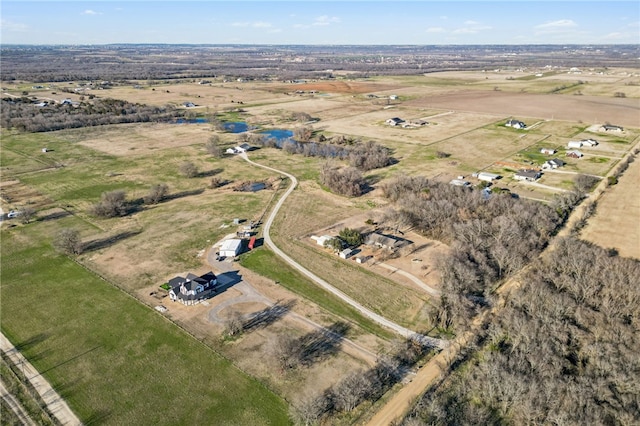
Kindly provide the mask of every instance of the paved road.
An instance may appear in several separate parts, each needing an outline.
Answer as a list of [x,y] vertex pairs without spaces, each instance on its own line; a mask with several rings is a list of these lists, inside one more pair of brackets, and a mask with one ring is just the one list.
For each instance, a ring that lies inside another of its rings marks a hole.
[[0,396],[15,414],[23,425],[30,426],[36,426],[22,405],[14,396],[9,393],[3,383],[0,379]]
[[62,398],[43,377],[22,355],[4,335],[0,332],[0,348],[11,360],[15,365],[19,365],[24,372],[26,377],[45,403],[47,404],[48,409],[62,425],[67,425],[74,426],[82,424],[78,418],[71,410]]
[[364,315],[381,325],[396,332],[406,338],[412,338],[417,340],[428,346],[439,348],[441,349],[446,347],[446,341],[422,335],[393,322],[366,308],[347,295],[299,264],[275,245],[270,236],[270,229],[275,218],[279,210],[298,184],[297,179],[292,175],[276,169],[256,163],[250,160],[245,152],[241,156],[248,162],[254,165],[280,174],[286,176],[291,180],[291,184],[284,194],[278,201],[265,222],[263,227],[264,241],[267,246],[286,262],[305,276],[326,290],[343,300]]

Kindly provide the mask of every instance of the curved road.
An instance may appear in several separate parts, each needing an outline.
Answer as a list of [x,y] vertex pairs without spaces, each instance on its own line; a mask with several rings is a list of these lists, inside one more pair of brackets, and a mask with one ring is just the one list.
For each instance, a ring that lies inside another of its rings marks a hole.
[[270,234],[270,228],[279,210],[298,184],[297,179],[292,175],[276,169],[256,163],[250,160],[245,152],[239,155],[245,160],[251,164],[286,176],[291,180],[291,184],[284,194],[278,201],[265,222],[263,229],[264,239],[265,244],[286,262],[305,276],[326,290],[343,300],[364,315],[381,325],[392,330],[405,337],[414,339],[428,346],[442,349],[446,346],[446,342],[442,340],[422,335],[393,322],[366,308],[350,297],[310,271],[298,263],[278,248],[272,240]]

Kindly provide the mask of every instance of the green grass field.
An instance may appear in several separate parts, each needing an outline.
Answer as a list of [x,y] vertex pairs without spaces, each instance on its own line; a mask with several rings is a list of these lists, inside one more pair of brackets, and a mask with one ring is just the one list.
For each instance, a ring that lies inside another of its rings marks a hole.
[[48,222],[35,222],[25,227],[2,230],[1,248],[2,264],[0,292],[2,313],[2,330],[69,403],[85,424],[153,424],[280,425],[289,423],[286,403],[258,382],[238,370],[227,360],[191,337],[159,314],[99,278],[70,259],[55,252],[45,236],[51,233]]
[[308,281],[299,273],[286,264],[271,251],[265,248],[259,248],[241,256],[241,265],[263,276],[273,280],[289,290],[317,304],[330,312],[354,323],[363,329],[384,338],[392,338],[393,334],[362,315],[358,312],[334,296]]

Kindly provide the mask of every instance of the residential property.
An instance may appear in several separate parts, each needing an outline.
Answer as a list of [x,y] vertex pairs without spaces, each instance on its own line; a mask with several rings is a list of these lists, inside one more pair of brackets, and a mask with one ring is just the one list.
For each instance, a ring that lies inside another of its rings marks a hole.
[[373,232],[368,234],[365,240],[366,245],[374,246],[385,249],[394,249],[398,248],[404,244],[406,240],[399,239],[391,236],[385,235],[377,232]]
[[242,239],[226,239],[222,244],[219,251],[219,255],[225,257],[234,257],[241,253],[242,249]]
[[517,120],[513,119],[509,119],[505,124],[506,127],[511,127],[517,129],[522,129],[526,128],[526,124],[524,122]]
[[608,124],[604,124],[606,125],[601,126],[600,130],[603,131],[612,132],[610,131],[617,132],[621,132],[624,130],[623,127],[615,125]]
[[545,162],[542,166],[542,169],[547,170],[552,169],[556,169],[565,165],[565,164],[566,163],[559,159],[555,158]]
[[567,148],[580,148],[583,146],[583,142],[581,141],[569,141],[567,145]]
[[245,143],[242,144],[234,148],[237,153],[243,153],[248,151],[252,148],[251,147],[249,144]]
[[556,150],[551,148],[541,148],[540,153],[548,155],[554,155],[556,152]]
[[190,273],[185,277],[178,276],[172,279],[168,282],[170,288],[169,292],[169,296],[172,301],[177,301],[187,305],[193,305],[213,296],[215,294],[217,283],[217,277],[213,272],[209,272],[201,276]]
[[566,151],[566,156],[572,158],[581,158],[583,155],[580,151],[576,150]]
[[585,139],[581,141],[584,147],[593,147],[598,145],[600,143],[596,140],[592,139]]
[[532,169],[525,169],[517,172],[514,177],[517,180],[521,180],[526,181],[533,182],[537,180],[541,177],[542,173],[540,171]]
[[493,182],[493,181],[501,178],[501,176],[500,175],[486,172],[480,172],[473,175],[474,176],[479,180],[489,182]]
[[396,117],[388,119],[387,119],[385,123],[392,126],[396,126],[401,124],[405,122],[403,119]]

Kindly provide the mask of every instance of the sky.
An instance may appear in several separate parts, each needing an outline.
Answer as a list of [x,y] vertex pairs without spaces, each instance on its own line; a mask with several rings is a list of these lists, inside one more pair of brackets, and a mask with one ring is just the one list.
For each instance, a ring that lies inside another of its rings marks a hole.
[[516,44],[640,44],[640,1],[524,1],[520,0],[502,1],[382,1],[305,1],[153,1],[13,1],[1,0],[0,5],[0,44],[72,44],[76,45],[122,43],[215,44],[387,45]]

